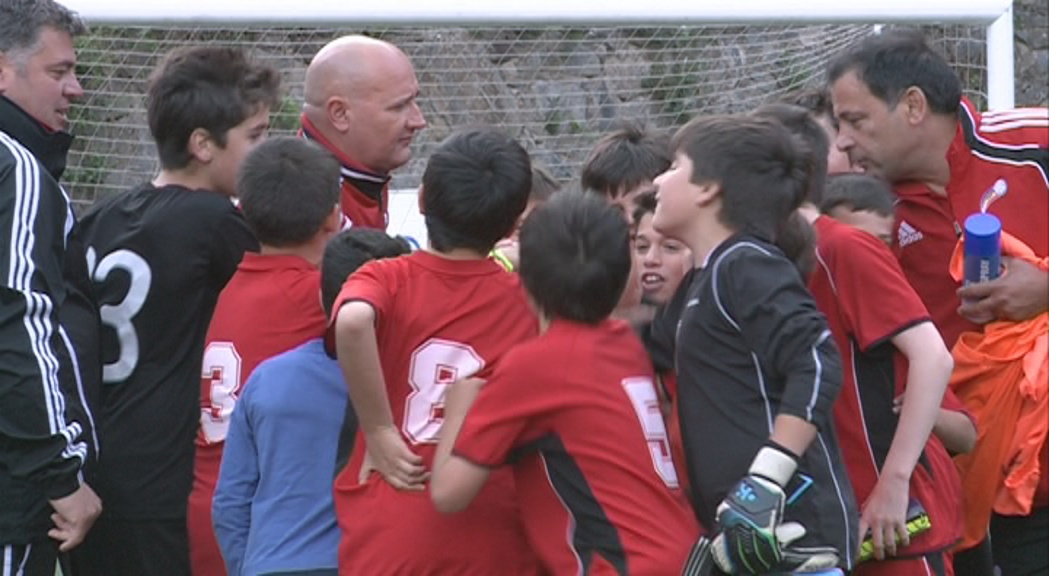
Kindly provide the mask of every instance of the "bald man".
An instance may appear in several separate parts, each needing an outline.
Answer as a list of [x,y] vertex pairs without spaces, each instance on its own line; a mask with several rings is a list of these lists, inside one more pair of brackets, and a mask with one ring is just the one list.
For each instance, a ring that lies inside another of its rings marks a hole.
[[409,161],[412,155],[410,147],[416,133],[426,127],[427,123],[417,103],[420,88],[412,65],[406,54],[390,43],[363,36],[345,36],[332,41],[316,54],[307,70],[305,85],[305,101],[302,123],[303,136],[324,146],[337,157],[342,165],[342,209],[347,221],[344,225],[385,229],[388,222],[388,185],[391,172]]

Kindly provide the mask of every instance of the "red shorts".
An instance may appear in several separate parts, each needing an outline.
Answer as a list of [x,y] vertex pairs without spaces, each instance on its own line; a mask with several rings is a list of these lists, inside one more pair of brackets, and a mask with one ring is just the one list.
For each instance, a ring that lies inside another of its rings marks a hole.
[[507,575],[511,576],[540,575],[539,562],[527,540],[520,517],[511,470],[493,470],[483,489],[466,509],[458,513],[446,515],[435,510],[428,491],[399,492],[374,472],[365,484],[356,484],[352,474],[343,473],[336,479],[334,496],[337,516],[342,535],[339,548],[339,574],[391,574],[471,576]]
[[221,461],[221,445],[203,448],[198,445],[194,467],[194,478],[192,490],[188,501],[187,518],[188,539],[192,574],[196,576],[226,576],[225,565],[214,532],[211,509]]

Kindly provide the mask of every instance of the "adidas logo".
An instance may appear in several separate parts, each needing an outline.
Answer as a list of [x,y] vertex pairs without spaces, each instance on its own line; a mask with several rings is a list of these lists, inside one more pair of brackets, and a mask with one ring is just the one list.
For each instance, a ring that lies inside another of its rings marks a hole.
[[898,246],[901,248],[923,239],[922,233],[916,229],[906,221],[901,221],[898,231]]

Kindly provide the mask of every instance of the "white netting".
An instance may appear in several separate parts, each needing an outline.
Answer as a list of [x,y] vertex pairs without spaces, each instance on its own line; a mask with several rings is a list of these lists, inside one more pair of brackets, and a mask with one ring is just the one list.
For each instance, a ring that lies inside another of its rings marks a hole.
[[[420,103],[430,125],[416,140],[415,159],[395,174],[395,188],[416,188],[429,151],[455,127],[473,122],[500,125],[519,138],[536,159],[565,181],[575,180],[580,164],[598,136],[626,120],[658,127],[676,126],[698,113],[743,111],[793,90],[820,82],[827,61],[845,46],[873,32],[872,25],[779,26],[468,28],[401,27],[365,31],[395,43],[412,57],[422,89]],[[189,43],[218,43],[242,46],[282,71],[287,95],[273,122],[275,134],[296,131],[305,69],[312,55],[329,40],[358,29],[276,28],[98,27],[78,41],[80,77],[87,95],[73,110],[73,129],[77,137],[66,174],[67,189],[80,206],[148,179],[156,169],[155,154],[145,122],[143,97],[146,81],[158,58],[174,47]],[[983,27],[928,27],[930,38],[957,67],[972,95],[980,100],[985,92]]]

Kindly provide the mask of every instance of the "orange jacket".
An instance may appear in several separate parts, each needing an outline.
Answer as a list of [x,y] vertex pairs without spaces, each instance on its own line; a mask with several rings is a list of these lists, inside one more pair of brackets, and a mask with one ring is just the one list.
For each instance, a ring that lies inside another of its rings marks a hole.
[[[985,537],[992,511],[1005,515],[1026,515],[1030,513],[1044,465],[1045,444],[1049,427],[1049,367],[1049,314],[1044,312],[1033,318],[1022,322],[995,321],[986,325],[983,332],[967,332],[962,334],[952,351],[955,367],[950,383],[952,389],[975,418],[979,432],[976,448],[970,453],[956,457],[955,462],[962,477],[965,526],[960,550],[974,546]],[[1024,259],[1049,271],[1049,258],[1038,258],[1026,244],[1003,232],[1002,236],[1003,254]],[[951,261],[951,272],[957,281],[963,276],[963,242],[959,241]]]

